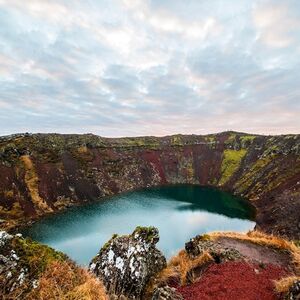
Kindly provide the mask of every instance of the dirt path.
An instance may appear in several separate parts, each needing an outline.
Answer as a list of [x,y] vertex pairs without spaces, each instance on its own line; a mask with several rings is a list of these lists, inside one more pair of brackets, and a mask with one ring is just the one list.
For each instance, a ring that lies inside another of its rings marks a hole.
[[294,269],[292,264],[292,260],[289,253],[285,251],[280,251],[266,246],[262,246],[248,241],[235,239],[226,237],[220,237],[216,240],[222,245],[226,247],[234,248],[240,252],[241,254],[245,256],[246,260],[253,262],[256,262],[266,264],[271,264],[281,266],[288,269],[292,272]]

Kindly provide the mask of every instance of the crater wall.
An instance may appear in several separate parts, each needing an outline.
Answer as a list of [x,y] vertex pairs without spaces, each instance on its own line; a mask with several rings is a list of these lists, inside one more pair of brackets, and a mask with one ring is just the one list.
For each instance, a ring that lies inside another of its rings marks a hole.
[[135,189],[153,186],[184,183],[214,186],[244,197],[250,201],[257,208],[256,227],[269,233],[274,233],[300,240],[300,135],[264,136],[233,132],[222,133],[202,136],[196,135],[178,135],[163,137],[145,137],[109,139],[89,134],[83,135],[39,134],[20,134],[0,138],[0,216],[3,226],[10,227],[24,223],[31,219],[75,205]]

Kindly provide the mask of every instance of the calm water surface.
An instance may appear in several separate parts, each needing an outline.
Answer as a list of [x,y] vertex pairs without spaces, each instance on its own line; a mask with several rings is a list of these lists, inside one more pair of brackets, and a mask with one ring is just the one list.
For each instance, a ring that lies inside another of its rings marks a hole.
[[97,203],[88,204],[84,206],[71,208],[64,212],[44,218],[22,232],[23,234],[66,253],[74,260],[81,264],[88,264],[92,257],[96,255],[100,248],[114,233],[125,234],[131,233],[135,227],[141,225],[158,227],[160,234],[160,241],[158,246],[168,258],[184,247],[184,243],[194,236],[206,232],[227,230],[246,231],[254,227],[254,209],[244,200],[227,193],[211,188],[187,185],[155,188],[132,192],[110,198]]

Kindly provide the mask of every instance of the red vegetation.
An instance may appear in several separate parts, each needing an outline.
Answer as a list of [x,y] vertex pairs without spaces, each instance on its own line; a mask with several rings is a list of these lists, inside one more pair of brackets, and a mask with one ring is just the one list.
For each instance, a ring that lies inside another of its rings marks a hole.
[[279,299],[279,295],[275,294],[273,280],[279,279],[288,273],[286,270],[279,266],[269,264],[264,266],[255,265],[244,262],[228,262],[221,264],[214,264],[207,269],[199,281],[187,286],[179,287],[177,291],[183,295],[184,299],[191,300],[228,300],[268,300]]

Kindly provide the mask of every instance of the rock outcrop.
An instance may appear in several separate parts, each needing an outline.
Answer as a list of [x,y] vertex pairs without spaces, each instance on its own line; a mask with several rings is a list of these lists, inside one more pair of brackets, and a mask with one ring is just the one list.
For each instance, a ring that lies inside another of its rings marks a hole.
[[287,300],[299,300],[300,298],[300,280],[296,280],[292,285],[289,290],[285,298]]
[[240,260],[244,258],[242,254],[237,250],[233,248],[227,247],[218,242],[214,241],[208,239],[207,235],[198,235],[185,244],[185,249],[188,255],[192,258],[199,256],[206,252],[213,258],[214,262],[219,263],[229,261]]
[[137,227],[132,234],[124,236],[113,236],[101,249],[96,257],[92,261],[89,266],[89,270],[102,280],[108,292],[117,296],[125,296],[131,299],[141,299],[145,288],[151,277],[163,269],[166,265],[166,260],[162,253],[156,248],[156,244],[159,240],[158,230],[153,227]]
[[[0,296],[4,296],[4,299],[22,299],[26,293],[38,286],[38,279],[49,263],[56,260],[61,261],[67,260],[67,256],[62,253],[56,251],[51,248],[33,241],[23,238],[21,234],[11,235],[4,231],[0,231],[0,281],[1,285]],[[11,298],[5,298],[8,294]]]
[[175,290],[177,289],[167,286],[163,286],[165,287],[159,287],[155,289],[153,293],[152,300],[183,300],[183,297]]
[[49,247],[41,244],[30,239],[23,238],[21,234],[11,235],[4,231],[0,231],[0,300],[13,300],[17,299],[28,300],[57,299],[61,300],[72,299],[108,300],[105,290],[101,282],[86,270],[77,265],[64,254]]

